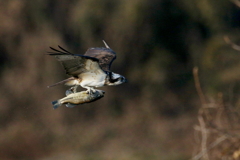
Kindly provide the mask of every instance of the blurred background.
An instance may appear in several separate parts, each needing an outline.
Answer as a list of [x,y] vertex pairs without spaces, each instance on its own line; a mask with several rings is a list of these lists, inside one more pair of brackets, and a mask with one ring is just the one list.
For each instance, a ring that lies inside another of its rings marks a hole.
[[[235,113],[239,113],[240,81],[240,52],[231,48],[222,38],[227,35],[235,44],[240,44],[240,8],[229,0],[153,0],[149,1],[143,0],[37,0],[33,1],[23,0],[0,0],[0,110],[0,159],[9,160],[21,159],[28,160],[81,160],[144,160],[148,159],[179,160],[191,159],[197,153],[201,144],[198,140],[194,126],[198,125],[198,118],[199,110],[202,105],[196,91],[192,70],[194,66],[199,66],[199,78],[203,92],[209,104],[218,101],[220,95],[222,101],[233,109]],[[103,38],[117,54],[117,59],[113,64],[111,70],[125,76],[129,82],[115,87],[106,87],[100,88],[106,91],[105,97],[93,103],[83,105],[73,108],[60,107],[56,110],[52,109],[51,101],[64,97],[67,87],[62,85],[51,88],[46,87],[68,77],[61,65],[55,58],[47,55],[50,46],[55,48],[59,45],[73,53],[82,54],[90,47],[103,47]],[[235,151],[240,149],[238,145]],[[228,154],[233,155],[234,151]]]

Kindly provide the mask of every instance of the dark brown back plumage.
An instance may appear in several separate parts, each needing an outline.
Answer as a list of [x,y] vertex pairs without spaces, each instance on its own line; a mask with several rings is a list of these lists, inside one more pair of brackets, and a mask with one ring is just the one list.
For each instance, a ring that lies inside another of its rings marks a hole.
[[103,41],[106,47],[107,48],[89,48],[84,55],[85,56],[93,57],[98,59],[99,60],[99,64],[101,68],[105,71],[110,71],[110,68],[112,63],[116,58],[116,53],[107,45],[105,41]]

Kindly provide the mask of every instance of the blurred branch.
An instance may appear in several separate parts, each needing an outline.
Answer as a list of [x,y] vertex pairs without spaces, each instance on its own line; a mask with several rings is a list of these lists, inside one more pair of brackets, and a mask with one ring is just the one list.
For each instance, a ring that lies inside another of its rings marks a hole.
[[201,88],[201,87],[198,74],[198,67],[194,67],[193,69],[193,73],[195,85],[197,92],[202,104],[203,105],[207,104],[205,97]]
[[196,155],[191,159],[196,160],[197,160],[204,156],[206,153],[207,152],[212,149],[216,146],[228,138],[226,136],[222,136],[219,138],[209,145],[209,146],[206,150],[205,149],[203,153],[203,151]]
[[[202,106],[199,110],[198,117],[198,125],[194,126],[195,131],[200,132],[201,140],[199,145],[199,149],[198,153],[193,156],[191,160],[197,160],[202,159],[206,160],[213,159],[217,159],[223,155],[227,158],[240,157],[238,155],[239,151],[237,145],[240,141],[239,130],[237,127],[230,129],[231,124],[237,123],[239,122],[234,120],[227,118],[232,115],[232,112],[226,112],[228,109],[223,100],[223,94],[221,93],[218,94],[218,100],[210,103],[207,102],[204,94],[202,91],[199,79],[198,72],[198,68],[194,66],[193,71],[195,86],[201,101]],[[225,41],[229,44],[233,45],[233,44],[228,37],[224,37]],[[209,107],[213,105],[215,107]],[[240,51],[240,45],[239,48]]]
[[238,0],[229,0],[232,2],[237,6],[240,7],[240,1]]
[[[238,51],[240,51],[240,46],[235,44],[235,43],[233,43],[229,38],[228,36],[224,36],[224,39],[226,43],[229,44],[234,49]],[[239,2],[240,3],[240,2]],[[240,5],[240,4],[239,5]]]
[[207,135],[207,131],[203,116],[199,115],[198,118],[200,126],[202,138],[201,145],[201,152],[200,152],[204,159],[208,160],[209,158],[207,152],[208,148],[207,150],[207,137],[208,139]]
[[[202,138],[201,143],[201,152],[197,155],[201,155],[200,157],[204,156],[204,159],[208,160],[209,158],[207,152],[207,131],[203,116],[202,117],[203,111],[202,109],[201,109],[198,116],[198,120],[200,125],[201,137]],[[194,67],[193,69],[193,73],[195,85],[197,92],[201,101],[203,108],[207,103],[205,97],[201,88],[201,87],[198,74],[198,67]],[[194,157],[193,159],[195,159]],[[196,159],[198,159],[197,157]]]

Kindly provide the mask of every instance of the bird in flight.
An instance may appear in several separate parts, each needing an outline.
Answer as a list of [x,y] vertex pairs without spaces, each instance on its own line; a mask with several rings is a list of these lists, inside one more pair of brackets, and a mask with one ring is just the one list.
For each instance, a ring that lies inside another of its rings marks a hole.
[[73,92],[76,92],[78,86],[86,88],[88,93],[96,93],[94,88],[98,87],[107,86],[113,86],[121,84],[127,81],[125,77],[119,74],[110,71],[111,64],[116,58],[116,54],[107,44],[103,39],[105,47],[99,48],[100,47],[93,48],[89,48],[84,55],[74,54],[70,52],[59,46],[58,46],[60,50],[55,49],[50,47],[54,52],[48,52],[50,56],[55,56],[57,60],[61,62],[67,74],[71,76],[70,78],[64,80],[47,87],[55,86],[59,84],[66,83],[64,84],[72,87]]

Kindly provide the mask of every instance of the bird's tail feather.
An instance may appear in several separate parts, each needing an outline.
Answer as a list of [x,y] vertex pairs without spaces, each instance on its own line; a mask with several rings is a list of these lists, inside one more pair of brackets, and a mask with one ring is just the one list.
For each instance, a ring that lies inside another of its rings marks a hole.
[[54,101],[52,102],[53,108],[54,109],[56,109],[62,105],[59,100]]
[[49,87],[47,88],[53,87],[60,84],[69,82],[70,81],[74,80],[74,77],[70,77],[70,78],[64,80],[56,83],[46,87]]

